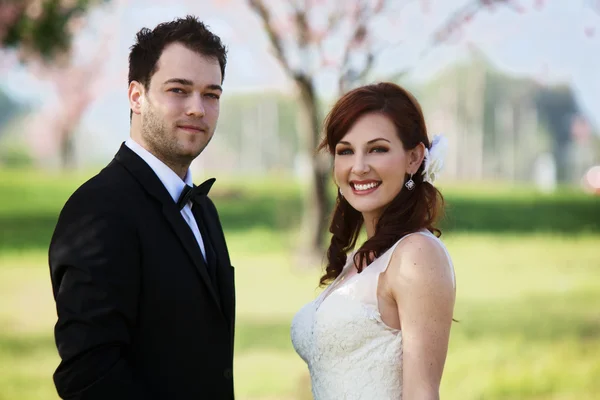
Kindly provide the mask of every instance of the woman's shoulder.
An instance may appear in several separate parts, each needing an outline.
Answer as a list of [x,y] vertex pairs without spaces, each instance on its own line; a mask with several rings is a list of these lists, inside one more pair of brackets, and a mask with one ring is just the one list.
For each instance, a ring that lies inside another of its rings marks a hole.
[[394,254],[411,253],[411,254],[423,252],[431,252],[438,253],[441,255],[446,255],[446,250],[444,244],[437,236],[427,230],[421,230],[406,235],[398,241],[396,248],[394,250]]
[[398,242],[391,255],[388,270],[393,274],[404,280],[440,280],[440,283],[447,281],[454,283],[454,273],[451,259],[445,246],[439,238],[427,231],[420,231],[408,235]]

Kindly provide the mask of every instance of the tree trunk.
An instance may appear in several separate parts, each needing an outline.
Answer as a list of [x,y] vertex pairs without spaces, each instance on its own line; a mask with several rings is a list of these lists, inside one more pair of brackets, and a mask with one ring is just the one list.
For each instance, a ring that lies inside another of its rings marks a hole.
[[64,171],[74,168],[75,164],[75,150],[74,141],[72,135],[66,132],[61,135],[60,152],[60,161],[61,167]]
[[327,189],[329,177],[329,164],[327,155],[314,153],[319,143],[321,120],[318,104],[312,80],[304,76],[296,76],[295,80],[300,92],[300,113],[299,117],[300,135],[303,140],[303,149],[309,156],[311,171],[308,188],[305,192],[304,199],[304,208],[302,224],[302,248],[322,257],[326,234],[328,227],[330,207]]

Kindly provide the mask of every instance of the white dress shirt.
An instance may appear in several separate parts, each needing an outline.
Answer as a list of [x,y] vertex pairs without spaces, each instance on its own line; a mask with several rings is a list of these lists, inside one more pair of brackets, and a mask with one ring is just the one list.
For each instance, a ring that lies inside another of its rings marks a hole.
[[[145,161],[155,173],[163,184],[173,199],[176,204],[183,190],[186,185],[193,186],[192,175],[191,170],[188,169],[185,177],[185,181],[180,178],[173,170],[131,138],[124,143],[128,147]],[[181,210],[181,214],[186,222],[190,227],[198,243],[205,261],[206,261],[206,254],[203,240],[196,221],[192,212],[192,203],[188,202]]]

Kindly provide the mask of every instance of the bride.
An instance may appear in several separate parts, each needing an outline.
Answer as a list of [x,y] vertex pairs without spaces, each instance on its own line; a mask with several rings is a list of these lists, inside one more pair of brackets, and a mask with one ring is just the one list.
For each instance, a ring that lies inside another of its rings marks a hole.
[[[332,109],[325,122],[325,137],[320,147],[328,150],[334,157],[334,179],[340,191],[329,231],[333,234],[327,254],[327,267],[319,282],[327,288],[313,301],[302,308],[293,319],[291,333],[294,348],[308,365],[315,400],[369,399],[378,400],[398,399],[411,400],[439,399],[439,389],[447,352],[455,299],[455,276],[450,256],[439,238],[441,232],[434,226],[443,206],[442,196],[433,184],[442,166],[447,140],[441,136],[429,141],[422,111],[416,99],[404,89],[392,83],[379,83],[358,88],[344,95]],[[363,226],[368,240],[353,252],[359,234]]]

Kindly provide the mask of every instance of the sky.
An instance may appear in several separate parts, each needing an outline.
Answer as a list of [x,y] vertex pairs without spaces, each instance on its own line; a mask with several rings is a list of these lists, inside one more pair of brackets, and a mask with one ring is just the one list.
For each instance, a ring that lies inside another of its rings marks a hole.
[[[423,83],[455,62],[466,59],[473,45],[481,50],[496,68],[508,74],[531,77],[545,83],[565,82],[571,84],[584,111],[600,127],[600,13],[593,11],[590,5],[598,0],[546,0],[542,8],[535,7],[539,0],[519,0],[524,12],[519,12],[500,6],[494,12],[484,11],[465,27],[457,40],[430,49],[425,57],[418,57],[428,45],[431,33],[445,21],[451,12],[464,4],[464,0],[399,1],[394,3],[401,7],[390,13],[393,23],[383,21],[375,35],[384,46],[375,69],[376,76],[384,76],[406,68],[411,69],[410,80]],[[81,58],[88,54],[90,40],[97,40],[96,35],[108,32],[113,35],[106,56],[108,73],[98,97],[84,117],[83,125],[97,135],[95,144],[114,150],[115,143],[127,137],[129,124],[126,73],[128,52],[137,30],[190,13],[198,15],[229,47],[228,63],[224,85],[225,94],[261,90],[292,91],[293,85],[270,52],[270,45],[258,19],[242,0],[112,0],[109,7],[91,13],[90,29],[77,37],[75,45],[83,49]],[[41,105],[53,101],[52,86],[35,78],[22,67],[15,66],[5,73],[0,82],[4,90],[20,101]],[[335,94],[335,73],[325,70],[316,75],[320,93],[330,96]],[[332,54],[341,46],[331,45]]]

